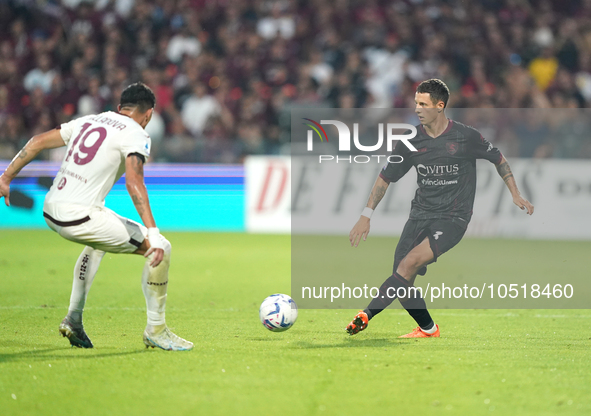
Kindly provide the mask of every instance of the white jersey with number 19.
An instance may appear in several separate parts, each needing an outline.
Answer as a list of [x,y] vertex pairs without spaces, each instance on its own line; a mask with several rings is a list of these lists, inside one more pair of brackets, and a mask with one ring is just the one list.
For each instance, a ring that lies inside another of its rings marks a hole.
[[45,200],[46,206],[50,204],[72,204],[84,206],[104,206],[104,199],[113,186],[125,171],[125,160],[128,155],[138,153],[148,159],[150,153],[151,141],[150,137],[138,123],[129,117],[115,112],[107,112],[96,115],[85,116],[61,125],[61,136],[67,146],[67,151],[59,171]]

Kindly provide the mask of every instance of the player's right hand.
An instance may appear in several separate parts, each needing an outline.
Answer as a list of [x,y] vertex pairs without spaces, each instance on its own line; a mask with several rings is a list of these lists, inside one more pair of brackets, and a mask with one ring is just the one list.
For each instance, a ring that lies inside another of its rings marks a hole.
[[148,229],[148,233],[147,237],[150,244],[150,247],[144,255],[146,258],[153,254],[152,260],[150,264],[151,267],[156,267],[160,264],[164,257],[164,248],[160,234],[158,228],[154,227]]
[[150,247],[146,253],[145,252],[144,257],[148,258],[153,252],[154,254],[152,260],[150,264],[151,267],[157,267],[162,261],[164,257],[164,250],[160,248]]
[[362,215],[351,231],[349,235],[349,239],[352,247],[357,247],[362,237],[365,242],[370,230],[370,219],[367,217]]
[[6,206],[10,206],[9,198],[10,190],[10,181],[6,179],[4,175],[0,175],[0,198],[4,197]]

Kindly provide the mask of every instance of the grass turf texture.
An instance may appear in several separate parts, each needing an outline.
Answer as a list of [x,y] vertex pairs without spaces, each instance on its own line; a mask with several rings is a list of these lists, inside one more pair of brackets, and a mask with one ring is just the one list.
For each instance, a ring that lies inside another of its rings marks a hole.
[[[257,236],[242,234],[209,234],[165,233],[173,247],[167,318],[170,328],[196,344],[194,351],[174,353],[144,348],[141,337],[145,322],[145,306],[140,284],[142,257],[106,254],[91,291],[85,314],[85,327],[96,348],[91,350],[72,349],[56,330],[68,306],[73,265],[82,247],[66,241],[49,231],[0,231],[0,331],[0,413],[4,415],[56,415],[60,414],[119,415],[171,414],[178,415],[254,415],[272,411],[287,415],[402,414],[529,415],[591,415],[590,313],[584,310],[434,310],[433,315],[443,331],[440,339],[402,340],[395,338],[416,326],[404,311],[390,310],[377,317],[366,331],[352,338],[343,331],[356,310],[302,310],[295,326],[285,333],[270,333],[258,321],[258,305],[269,293],[290,293],[290,236]],[[498,272],[511,273],[517,264],[497,262],[495,249],[524,250],[528,242],[467,240],[474,253],[482,253],[479,259],[471,257],[468,266],[496,267]],[[569,252],[589,253],[590,243],[535,242],[539,261],[518,267],[537,273],[555,265],[554,253],[568,244]],[[452,251],[438,262],[439,273],[462,256]],[[588,267],[573,268],[568,272],[588,274]]]

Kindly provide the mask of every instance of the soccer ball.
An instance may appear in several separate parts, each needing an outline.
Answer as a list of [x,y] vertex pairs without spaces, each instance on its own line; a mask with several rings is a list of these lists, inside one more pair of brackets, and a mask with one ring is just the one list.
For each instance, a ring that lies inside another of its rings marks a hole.
[[296,303],[292,300],[290,296],[283,294],[273,294],[265,299],[262,303],[259,310],[259,316],[262,324],[271,331],[276,332],[280,332],[288,330],[297,321],[298,311]]

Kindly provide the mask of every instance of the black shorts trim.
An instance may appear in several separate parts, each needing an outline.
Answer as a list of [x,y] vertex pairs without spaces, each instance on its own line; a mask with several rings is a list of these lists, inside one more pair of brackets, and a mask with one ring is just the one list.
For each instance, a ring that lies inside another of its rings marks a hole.
[[137,247],[138,248],[140,247],[142,243],[132,238],[129,241],[129,243]]
[[82,224],[90,220],[90,219],[89,215],[81,219],[72,221],[65,221],[67,222],[57,220],[55,219],[45,212],[43,212],[43,216],[55,224],[62,227],[75,226]]

